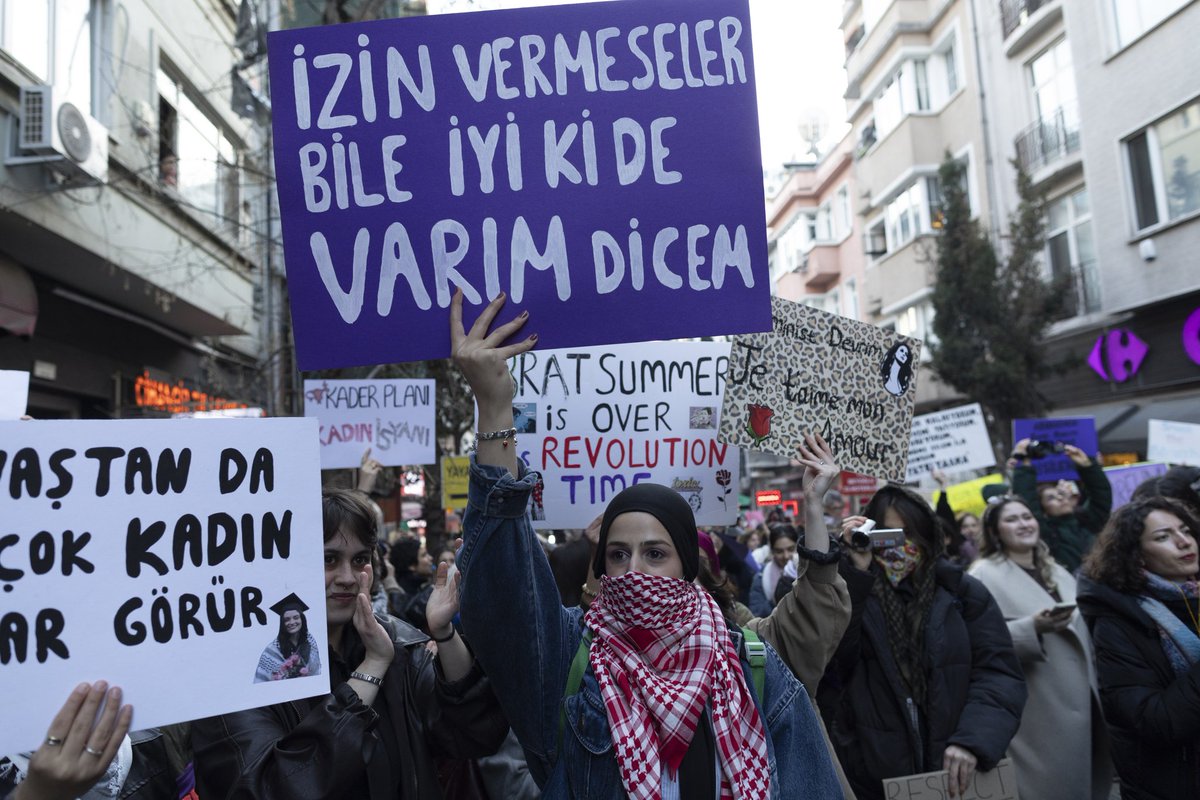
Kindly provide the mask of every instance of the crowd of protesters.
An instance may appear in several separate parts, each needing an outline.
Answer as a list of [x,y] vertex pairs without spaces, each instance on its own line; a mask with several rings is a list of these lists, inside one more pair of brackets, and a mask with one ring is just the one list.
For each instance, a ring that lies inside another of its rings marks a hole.
[[[262,681],[324,665],[334,688],[329,695],[230,713],[163,729],[134,730],[119,687],[82,684],[71,693],[35,751],[0,761],[0,797],[31,798],[498,798],[884,798],[884,780],[945,769],[950,797],[962,796],[976,774],[1012,758],[1022,798],[1164,800],[1200,797],[1200,521],[1200,469],[1176,467],[1140,486],[1129,503],[1113,511],[1111,488],[1094,455],[1066,446],[1080,482],[1040,483],[1025,439],[1016,443],[1008,466],[1012,490],[994,489],[983,514],[956,514],[943,490],[936,508],[909,487],[886,484],[854,515],[833,487],[841,469],[823,439],[809,434],[797,450],[805,506],[796,520],[775,512],[760,526],[700,532],[690,507],[675,490],[644,482],[618,493],[591,526],[552,550],[534,530],[528,507],[537,477],[517,457],[508,359],[536,346],[537,335],[524,335],[527,313],[502,323],[503,294],[466,330],[460,294],[450,306],[454,359],[475,394],[478,429],[461,541],[431,553],[414,537],[381,543],[382,513],[368,495],[380,465],[365,454],[358,489],[325,489],[322,498],[328,649],[319,653],[298,597],[278,603],[279,631],[258,665]],[[879,548],[860,537],[870,523],[899,537]]]

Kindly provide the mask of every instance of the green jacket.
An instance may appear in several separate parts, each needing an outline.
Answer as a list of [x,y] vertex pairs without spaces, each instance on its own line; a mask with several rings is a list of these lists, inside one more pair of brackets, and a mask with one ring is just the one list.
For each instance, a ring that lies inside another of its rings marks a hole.
[[1076,573],[1096,536],[1108,520],[1112,504],[1112,491],[1111,486],[1100,465],[1093,461],[1088,467],[1077,468],[1086,499],[1073,514],[1051,518],[1044,515],[1037,489],[1038,483],[1035,470],[1032,466],[1020,465],[1013,469],[1012,484],[1014,493],[1026,501],[1039,521],[1041,537],[1047,544],[1055,560],[1072,574]]

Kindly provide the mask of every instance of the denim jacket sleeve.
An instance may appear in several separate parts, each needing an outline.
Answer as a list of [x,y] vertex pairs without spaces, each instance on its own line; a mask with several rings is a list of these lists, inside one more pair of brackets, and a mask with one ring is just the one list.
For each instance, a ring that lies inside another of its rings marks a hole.
[[462,626],[526,754],[531,772],[539,784],[544,786],[556,757],[560,707],[570,663],[581,637],[577,616],[564,609],[549,564],[532,527],[526,504],[538,476],[520,464],[518,477],[499,467],[478,464],[472,456],[467,510],[463,522],[464,542],[457,563],[463,575],[460,604]]

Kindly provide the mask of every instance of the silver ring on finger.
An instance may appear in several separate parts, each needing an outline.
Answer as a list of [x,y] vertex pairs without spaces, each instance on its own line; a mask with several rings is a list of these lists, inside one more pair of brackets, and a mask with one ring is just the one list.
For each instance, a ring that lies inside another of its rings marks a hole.
[[86,753],[93,756],[98,758],[103,755],[103,751],[92,747],[88,744],[84,749]]
[[52,735],[48,735],[45,740],[45,744],[49,746],[56,747],[61,746],[63,742],[63,739]]

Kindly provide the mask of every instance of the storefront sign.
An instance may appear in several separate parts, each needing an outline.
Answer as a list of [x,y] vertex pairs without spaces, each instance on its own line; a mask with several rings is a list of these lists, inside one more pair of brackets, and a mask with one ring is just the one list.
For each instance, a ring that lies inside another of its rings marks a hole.
[[780,505],[782,502],[782,495],[780,490],[764,490],[755,492],[755,502],[759,507]]
[[1088,358],[1088,364],[1101,378],[1119,383],[1124,382],[1136,374],[1149,350],[1149,346],[1132,332],[1126,329],[1118,329],[1098,337]]
[[182,379],[174,383],[152,376],[148,369],[133,379],[132,394],[133,405],[140,409],[175,414],[190,412],[248,408],[248,404],[242,403],[211,395],[205,391],[187,386]]

